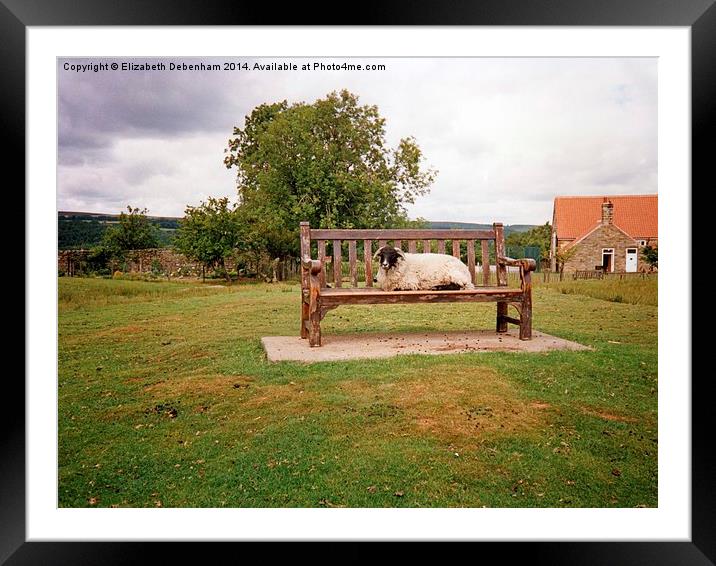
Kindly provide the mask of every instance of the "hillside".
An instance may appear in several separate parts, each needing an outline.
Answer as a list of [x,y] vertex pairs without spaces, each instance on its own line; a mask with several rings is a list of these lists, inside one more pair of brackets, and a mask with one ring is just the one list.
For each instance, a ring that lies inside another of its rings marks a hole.
[[[58,211],[58,246],[59,250],[68,249],[88,249],[100,243],[103,235],[108,226],[117,222],[119,215],[68,211]],[[159,227],[159,239],[162,247],[168,247],[172,240],[180,219],[175,217],[159,217],[149,216],[150,221]]]
[[[465,223],[461,222],[439,221],[429,221],[428,224],[430,229],[492,229],[492,224]],[[517,224],[513,225],[504,225],[505,236],[511,233],[520,232],[526,232],[538,225],[528,225]]]
[[[67,211],[58,211],[58,249],[88,249],[99,244],[105,231],[109,225],[116,223],[119,215],[109,214]],[[180,218],[176,217],[167,217],[149,216],[150,221],[159,227],[160,240],[162,247],[168,247],[171,243],[175,232],[178,227]],[[439,221],[429,221],[429,228],[436,229],[492,229],[492,224],[485,224]],[[526,232],[536,225],[505,225],[505,236],[517,232]]]

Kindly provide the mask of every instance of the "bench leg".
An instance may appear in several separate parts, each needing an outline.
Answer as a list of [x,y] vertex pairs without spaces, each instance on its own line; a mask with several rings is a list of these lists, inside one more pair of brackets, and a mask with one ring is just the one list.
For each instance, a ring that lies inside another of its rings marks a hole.
[[300,335],[302,339],[308,338],[309,334],[307,327],[307,323],[309,319],[309,304],[302,300],[301,311],[301,318]]
[[321,308],[320,283],[318,275],[311,273],[310,278],[310,283],[308,301],[308,332],[309,346],[314,347],[321,346],[321,331],[320,327],[321,317]]
[[521,309],[520,325],[519,336],[520,340],[530,340],[532,337],[532,305],[530,272],[527,272],[525,279],[524,292],[522,300]]
[[532,337],[532,319],[531,304],[527,304],[527,301],[523,301],[522,306],[521,320],[520,324],[519,335],[520,340],[530,340]]
[[507,316],[508,304],[505,302],[497,302],[496,332],[503,333],[507,331],[507,326],[508,324],[505,318]]
[[320,327],[321,317],[321,311],[319,301],[312,299],[309,310],[309,347],[316,347],[321,346],[321,331]]

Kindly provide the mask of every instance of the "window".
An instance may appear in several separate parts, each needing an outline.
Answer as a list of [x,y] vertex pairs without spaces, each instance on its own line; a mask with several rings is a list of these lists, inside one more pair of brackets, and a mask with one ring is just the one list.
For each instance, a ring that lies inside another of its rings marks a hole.
[[646,246],[647,242],[647,240],[640,240],[639,243],[639,245],[643,247],[644,246]]

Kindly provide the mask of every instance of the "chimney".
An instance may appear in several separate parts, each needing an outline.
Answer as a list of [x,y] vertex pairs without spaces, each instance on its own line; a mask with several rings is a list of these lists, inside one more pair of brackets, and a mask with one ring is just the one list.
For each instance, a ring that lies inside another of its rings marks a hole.
[[602,204],[602,218],[601,223],[604,225],[612,224],[613,220],[613,203],[606,199]]

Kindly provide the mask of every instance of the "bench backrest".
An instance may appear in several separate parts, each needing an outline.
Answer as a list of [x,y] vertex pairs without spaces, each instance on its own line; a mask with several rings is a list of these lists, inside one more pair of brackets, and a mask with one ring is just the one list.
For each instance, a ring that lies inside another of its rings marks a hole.
[[[330,278],[336,287],[344,286],[342,271],[344,253],[347,251],[349,275],[346,287],[359,287],[359,257],[363,257],[362,279],[366,287],[372,287],[375,272],[373,254],[386,243],[410,253],[442,253],[446,253],[446,246],[449,241],[452,256],[465,258],[474,284],[478,286],[507,286],[507,269],[498,262],[492,284],[490,272],[490,242],[494,243],[495,256],[505,256],[504,230],[502,223],[493,223],[493,230],[431,229],[311,229],[308,222],[302,222],[300,226],[301,242],[301,254],[303,258],[316,258],[322,261],[324,268],[319,276],[322,287],[326,287]],[[479,278],[476,269],[476,246],[479,246],[479,262],[482,267]],[[330,246],[331,256],[326,254]]]

